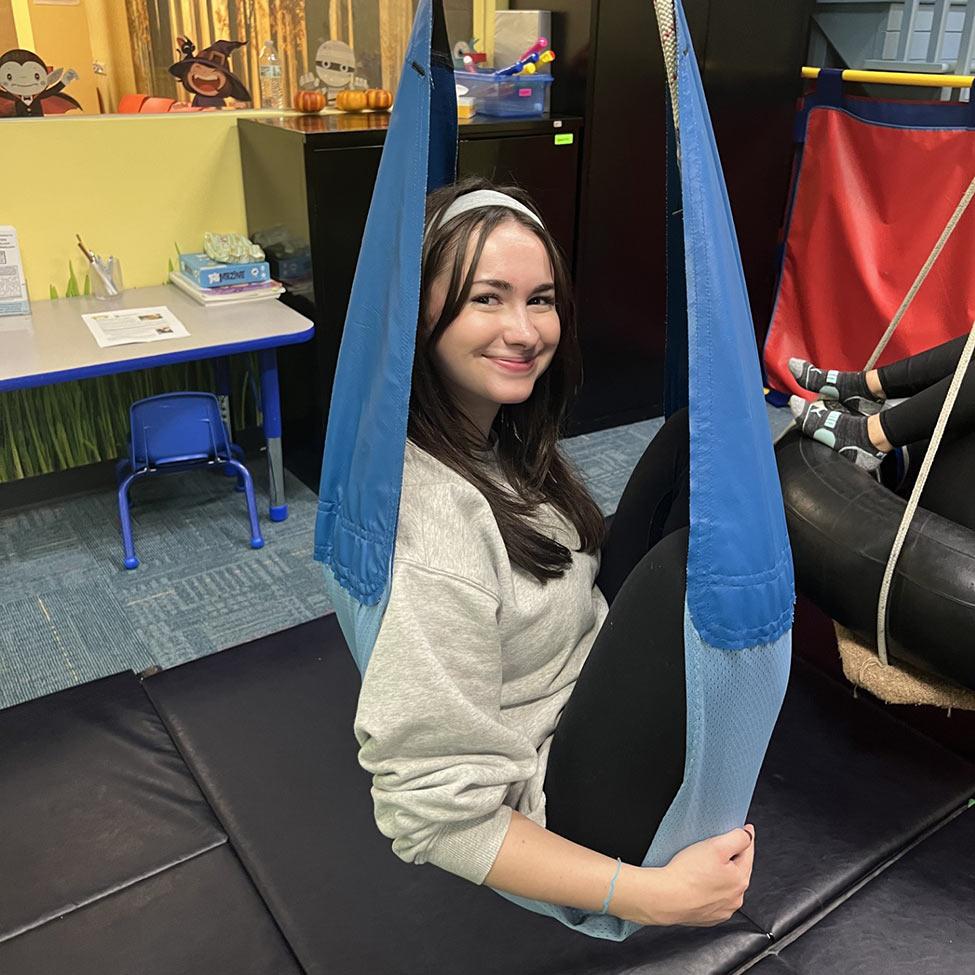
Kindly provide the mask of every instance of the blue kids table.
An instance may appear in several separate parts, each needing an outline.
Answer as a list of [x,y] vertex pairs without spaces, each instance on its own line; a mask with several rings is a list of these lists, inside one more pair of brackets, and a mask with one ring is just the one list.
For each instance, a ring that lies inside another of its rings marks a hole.
[[[120,297],[102,301],[88,297],[32,302],[30,316],[0,318],[0,393],[208,358],[215,359],[218,393],[229,396],[229,370],[226,358],[237,353],[256,352],[259,358],[263,428],[266,439],[270,490],[270,520],[282,521],[287,517],[281,445],[281,418],[276,353],[277,347],[309,341],[315,331],[311,321],[279,301],[269,300],[205,308],[171,285],[126,290]],[[166,305],[186,327],[190,336],[166,341],[100,348],[80,316],[109,310]]]

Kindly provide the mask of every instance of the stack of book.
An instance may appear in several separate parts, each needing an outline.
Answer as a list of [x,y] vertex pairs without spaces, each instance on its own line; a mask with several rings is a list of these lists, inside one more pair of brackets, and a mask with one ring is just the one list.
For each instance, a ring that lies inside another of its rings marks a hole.
[[266,261],[241,264],[222,264],[214,261],[204,253],[180,255],[180,269],[170,273],[171,282],[197,301],[204,305],[245,302],[275,298],[285,290],[281,284],[271,278],[269,266]]

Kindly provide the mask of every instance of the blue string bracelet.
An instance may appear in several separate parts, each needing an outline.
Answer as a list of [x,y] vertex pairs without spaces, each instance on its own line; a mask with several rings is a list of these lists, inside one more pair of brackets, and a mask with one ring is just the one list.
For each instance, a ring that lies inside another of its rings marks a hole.
[[607,895],[603,903],[600,913],[605,916],[608,912],[610,903],[614,895],[616,884],[621,871],[622,863],[620,857],[616,858],[617,866],[611,881]]

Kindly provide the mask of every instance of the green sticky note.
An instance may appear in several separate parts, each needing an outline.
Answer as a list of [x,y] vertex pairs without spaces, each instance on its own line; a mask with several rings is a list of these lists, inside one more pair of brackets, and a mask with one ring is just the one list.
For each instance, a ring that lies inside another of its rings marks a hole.
[[574,141],[574,133],[561,133],[554,136],[554,145],[571,145]]

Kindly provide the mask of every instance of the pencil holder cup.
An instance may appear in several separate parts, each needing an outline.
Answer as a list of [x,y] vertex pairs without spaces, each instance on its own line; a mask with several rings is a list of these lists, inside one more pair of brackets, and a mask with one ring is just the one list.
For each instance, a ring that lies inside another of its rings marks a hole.
[[90,268],[91,291],[94,297],[101,299],[107,299],[119,295],[123,289],[122,271],[120,261],[114,255],[104,258],[96,258]]

